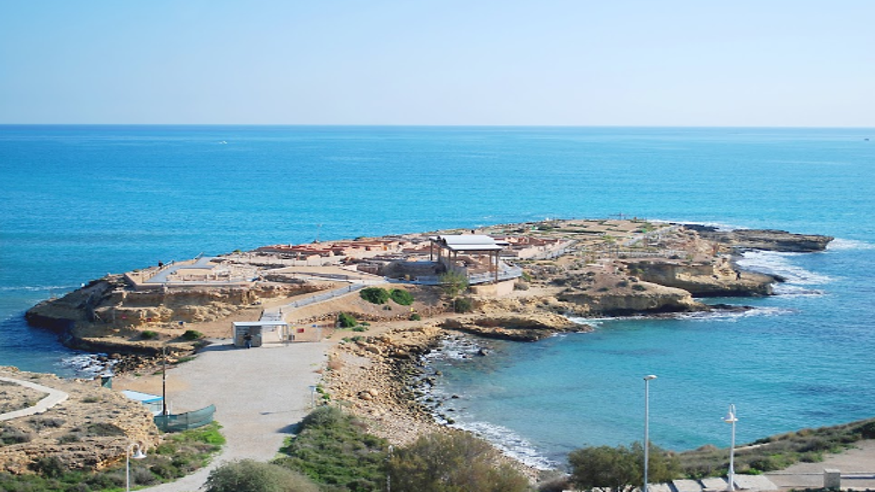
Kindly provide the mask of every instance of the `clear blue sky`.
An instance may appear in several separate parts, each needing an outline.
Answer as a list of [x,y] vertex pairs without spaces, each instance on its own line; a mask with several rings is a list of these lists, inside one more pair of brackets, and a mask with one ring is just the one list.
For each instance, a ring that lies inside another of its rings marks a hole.
[[731,1],[619,0],[494,0],[328,0],[284,1],[160,0],[138,1],[98,0],[0,0],[0,123],[361,124],[498,125],[875,126],[875,0],[735,0]]

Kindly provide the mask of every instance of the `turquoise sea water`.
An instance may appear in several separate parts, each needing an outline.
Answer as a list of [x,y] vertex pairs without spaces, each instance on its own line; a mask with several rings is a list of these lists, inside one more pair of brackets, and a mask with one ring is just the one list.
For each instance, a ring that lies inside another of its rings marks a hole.
[[51,334],[25,326],[22,312],[41,299],[66,292],[95,277],[172,260],[278,243],[291,243],[563,217],[599,218],[619,213],[651,219],[690,221],[833,235],[838,239],[827,252],[809,255],[754,255],[747,260],[753,268],[770,268],[789,277],[779,296],[742,302],[759,307],[751,315],[663,320],[602,320],[594,333],[558,337],[532,344],[496,344],[492,357],[476,359],[436,358],[431,362],[444,371],[438,391],[464,396],[452,403],[458,424],[482,430],[517,453],[560,461],[567,450],[586,444],[618,444],[640,439],[643,426],[643,374],[658,374],[651,387],[651,437],[657,445],[684,450],[708,443],[728,445],[728,427],[720,420],[730,402],[738,406],[740,443],[795,428],[834,424],[875,415],[875,324],[875,289],[871,280],[875,252],[875,129],[327,127],[0,126],[0,364],[73,376],[75,354],[57,344]]

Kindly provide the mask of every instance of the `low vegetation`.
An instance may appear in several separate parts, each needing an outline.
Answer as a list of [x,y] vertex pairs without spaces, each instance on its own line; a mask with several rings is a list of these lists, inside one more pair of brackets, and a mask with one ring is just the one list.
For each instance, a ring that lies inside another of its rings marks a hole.
[[[590,447],[579,449],[570,453],[568,458],[571,469],[570,484],[582,490],[590,490],[594,488],[602,488],[614,492],[630,492],[643,482],[644,447],[637,442],[628,447],[624,446],[612,447],[608,446]],[[679,477],[681,473],[680,465],[677,457],[655,446],[651,446],[648,461],[648,483],[666,482]]]
[[[131,485],[137,487],[158,484],[178,479],[206,465],[212,455],[218,451],[225,442],[218,425],[214,423],[204,427],[174,434],[166,434],[164,440],[157,448],[147,451],[147,458],[140,460],[131,460]],[[71,471],[56,457],[47,457],[36,460],[32,465],[33,475],[13,475],[0,473],[0,490],[7,492],[85,492],[122,489],[126,482],[124,458],[118,465],[96,472]]]
[[360,492],[381,490],[385,480],[383,469],[388,445],[386,441],[366,433],[364,424],[352,416],[335,407],[323,406],[312,412],[302,421],[298,435],[292,439],[280,451],[284,456],[272,462],[287,469],[301,473],[320,485],[321,490],[335,492]]
[[377,287],[368,287],[360,291],[360,297],[365,300],[374,304],[385,304],[390,298],[390,293],[386,289]]
[[[797,462],[818,462],[823,460],[823,454],[842,451],[861,439],[875,439],[875,418],[837,426],[814,429],[806,429],[774,436],[756,441],[750,445],[736,448],[734,465],[736,472],[754,474],[783,469]],[[706,446],[696,450],[680,453],[679,457],[684,475],[693,478],[725,475],[728,469],[729,457],[729,450]]]
[[394,451],[387,462],[387,472],[393,492],[446,492],[467,491],[490,492],[522,492],[530,490],[528,479],[508,464],[502,462],[499,452],[488,443],[465,432],[440,432],[420,437],[411,445]]
[[307,478],[300,474],[278,465],[250,460],[240,460],[223,465],[211,472],[205,485],[207,492],[319,492],[320,488]]

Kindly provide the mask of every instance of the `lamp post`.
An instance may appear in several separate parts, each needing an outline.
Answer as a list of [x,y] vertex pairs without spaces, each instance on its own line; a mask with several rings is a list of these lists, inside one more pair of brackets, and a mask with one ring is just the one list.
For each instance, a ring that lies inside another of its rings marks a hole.
[[[137,459],[137,460],[147,458],[146,454],[142,450],[142,445],[138,443],[132,443],[127,447],[126,458],[126,491],[130,492],[130,458]],[[136,452],[132,454],[132,452],[136,447]]]
[[728,474],[728,491],[735,491],[734,482],[734,450],[735,446],[736,424],[737,421],[735,405],[730,403],[727,415],[723,419],[723,421],[731,425],[731,437],[730,460]]
[[648,478],[649,456],[649,382],[657,378],[657,375],[648,375],[643,378],[645,385],[645,409],[644,442],[644,466],[643,483],[642,492],[648,492]]

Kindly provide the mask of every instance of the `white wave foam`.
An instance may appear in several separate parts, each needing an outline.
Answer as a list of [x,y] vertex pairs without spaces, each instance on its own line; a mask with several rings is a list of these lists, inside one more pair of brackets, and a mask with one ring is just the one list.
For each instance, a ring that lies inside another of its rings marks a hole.
[[792,263],[792,259],[806,253],[785,253],[762,251],[752,251],[744,253],[742,258],[737,261],[738,265],[748,270],[779,276],[785,279],[785,283],[791,285],[820,285],[828,283],[834,280],[828,276],[809,271]]
[[541,470],[548,470],[557,468],[559,464],[539,454],[530,442],[512,431],[504,427],[484,422],[475,422],[471,423],[458,423],[451,426],[470,432],[490,442],[505,454],[531,467]]
[[114,366],[117,361],[112,359],[106,359],[107,354],[100,353],[98,354],[91,354],[82,353],[62,358],[60,365],[68,369],[72,369],[79,377],[88,378],[92,378],[104,374],[111,373]]
[[863,241],[857,240],[841,239],[837,238],[830,242],[827,247],[827,251],[866,250],[870,250],[875,249],[875,244],[870,243]]
[[46,292],[65,293],[80,287],[80,286],[63,285],[61,286],[0,286],[0,291],[5,292],[12,292],[16,291],[29,292]]
[[696,321],[734,322],[740,319],[749,317],[772,316],[782,316],[793,312],[787,309],[771,307],[758,307],[742,311],[720,311],[700,312],[679,314],[677,317],[681,319]]
[[462,337],[444,339],[441,343],[438,350],[433,350],[423,357],[427,360],[466,359],[478,353],[483,347],[477,343],[473,338]]

